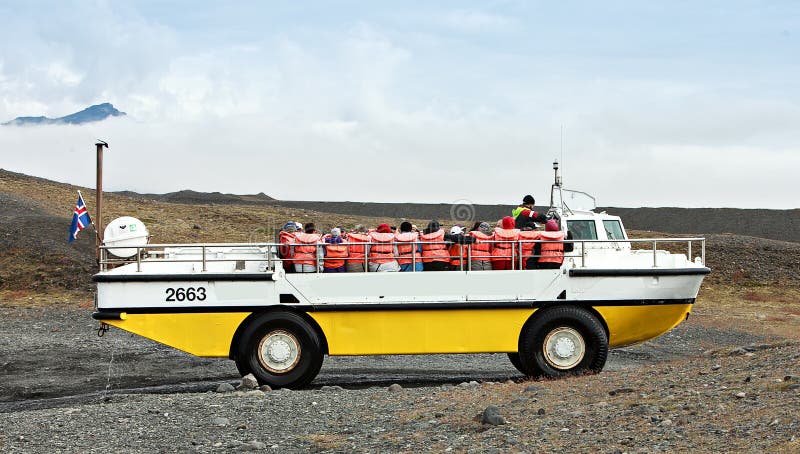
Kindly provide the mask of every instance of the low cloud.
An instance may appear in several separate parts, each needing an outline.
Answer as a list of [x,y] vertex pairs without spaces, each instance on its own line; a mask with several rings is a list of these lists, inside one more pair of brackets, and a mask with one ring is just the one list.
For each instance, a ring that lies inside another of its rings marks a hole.
[[[567,186],[597,194],[601,205],[640,206],[725,206],[797,208],[793,190],[800,149],[800,99],[780,67],[773,73],[732,72],[723,80],[701,60],[581,54],[539,47],[525,48],[526,30],[513,15],[476,9],[430,10],[422,33],[412,25],[366,18],[248,33],[246,38],[225,38],[232,30],[188,31],[123,6],[55,4],[51,14],[39,15],[35,7],[20,7],[19,17],[0,16],[0,122],[22,115],[63,116],[98,102],[110,101],[130,116],[82,126],[0,127],[0,167],[86,186],[94,186],[94,139],[105,138],[112,144],[106,159],[106,188],[158,193],[183,189],[266,194],[285,199],[446,202],[463,198],[478,203],[516,203],[522,194],[534,193],[539,201],[547,200],[554,159],[562,159]],[[510,39],[494,37],[499,48],[475,44],[480,32],[515,31]]]

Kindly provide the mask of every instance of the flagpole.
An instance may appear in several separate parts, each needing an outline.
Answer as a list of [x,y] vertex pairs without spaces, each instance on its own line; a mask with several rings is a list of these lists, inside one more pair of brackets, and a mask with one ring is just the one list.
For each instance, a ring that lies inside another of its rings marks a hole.
[[108,143],[98,139],[96,144],[97,159],[96,182],[96,218],[94,222],[96,234],[96,258],[99,264],[100,258],[100,247],[103,242],[103,229],[102,206],[102,183],[103,151],[103,147],[108,148]]

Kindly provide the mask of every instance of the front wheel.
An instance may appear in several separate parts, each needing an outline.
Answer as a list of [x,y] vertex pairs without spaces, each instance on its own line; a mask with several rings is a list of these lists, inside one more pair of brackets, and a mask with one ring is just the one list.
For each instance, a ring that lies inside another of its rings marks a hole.
[[322,365],[323,359],[322,343],[316,331],[307,321],[297,314],[286,312],[274,312],[264,314],[249,323],[242,335],[236,359],[238,369],[252,372],[261,385],[268,385],[273,388],[300,388],[311,382],[317,375]]
[[531,375],[531,373],[525,369],[521,361],[519,353],[508,353],[507,355],[510,361],[515,368],[520,372],[527,376]]
[[563,306],[550,309],[545,309],[524,327],[520,337],[519,350],[521,366],[533,376],[553,378],[584,373],[596,373],[602,370],[607,358],[608,350],[608,340],[604,328],[598,319],[587,310],[571,306]]

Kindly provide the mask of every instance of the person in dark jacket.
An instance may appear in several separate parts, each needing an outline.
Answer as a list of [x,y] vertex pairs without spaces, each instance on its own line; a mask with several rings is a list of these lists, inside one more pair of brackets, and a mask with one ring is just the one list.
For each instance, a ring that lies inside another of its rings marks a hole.
[[537,212],[533,210],[535,204],[535,200],[532,195],[525,195],[521,204],[511,211],[515,222],[515,228],[522,230],[526,228],[536,229],[536,222],[543,223],[547,221],[547,217],[543,214]]

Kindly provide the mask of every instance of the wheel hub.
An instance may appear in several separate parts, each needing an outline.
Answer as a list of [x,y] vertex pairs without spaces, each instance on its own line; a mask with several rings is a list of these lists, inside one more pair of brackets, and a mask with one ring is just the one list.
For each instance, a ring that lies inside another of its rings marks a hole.
[[547,335],[543,344],[543,351],[546,362],[551,366],[557,369],[564,370],[570,369],[578,365],[582,360],[585,354],[585,343],[582,335],[575,329],[567,327],[560,327],[553,330]]
[[576,349],[574,342],[568,338],[563,337],[556,340],[556,344],[554,350],[556,355],[561,358],[568,358],[574,354]]
[[289,371],[295,367],[299,361],[301,352],[300,344],[294,335],[286,331],[281,330],[277,330],[269,333],[263,337],[259,344],[259,350],[258,360],[263,367],[273,373],[284,373]]

